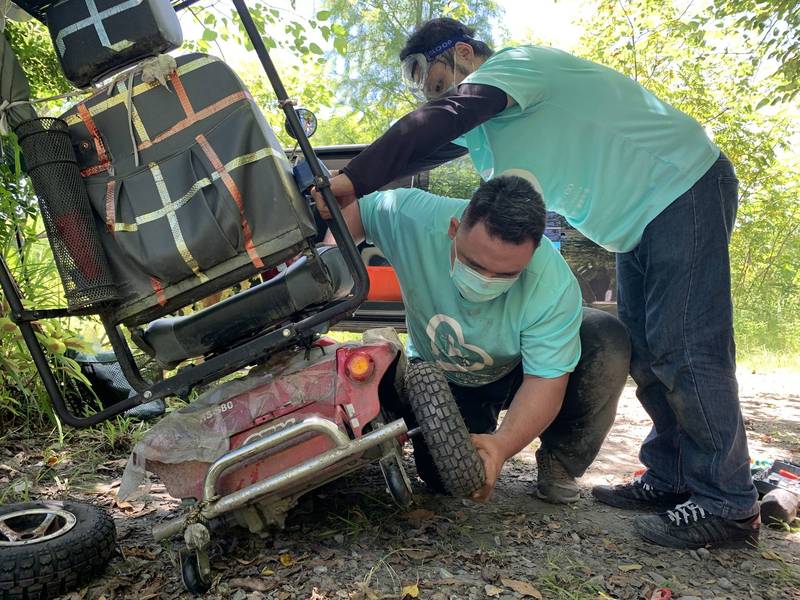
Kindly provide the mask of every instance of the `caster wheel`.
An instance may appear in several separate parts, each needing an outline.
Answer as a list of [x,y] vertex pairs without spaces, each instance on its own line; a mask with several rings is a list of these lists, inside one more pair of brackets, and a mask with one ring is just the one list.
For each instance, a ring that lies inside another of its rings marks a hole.
[[212,583],[210,570],[207,557],[200,557],[197,552],[183,551],[180,556],[181,575],[182,581],[187,591],[195,595],[200,595],[206,593],[210,588]]
[[409,479],[401,462],[397,454],[383,458],[380,462],[381,469],[384,476],[387,487],[393,499],[397,505],[403,508],[409,507],[413,502],[413,495]]

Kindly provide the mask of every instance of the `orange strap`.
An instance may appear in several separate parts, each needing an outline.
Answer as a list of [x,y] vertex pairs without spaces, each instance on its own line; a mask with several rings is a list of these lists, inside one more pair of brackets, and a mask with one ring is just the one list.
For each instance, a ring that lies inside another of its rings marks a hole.
[[139,150],[145,150],[162,141],[182,131],[188,127],[239,101],[250,98],[249,94],[243,90],[230,95],[198,111],[193,113],[149,141],[143,141],[138,145]]
[[108,171],[111,163],[106,163],[104,164],[97,165],[90,167],[88,167],[80,171],[80,175],[83,177],[93,176],[102,172]]
[[176,69],[170,73],[169,78],[173,85],[174,90],[179,100],[187,118],[191,118],[195,113],[181,80]]
[[89,111],[84,103],[80,103],[77,108],[77,111],[93,140],[98,158],[99,164],[81,171],[81,175],[85,177],[96,174],[103,171],[107,171],[110,165],[106,149],[99,131],[97,128]]
[[240,212],[242,229],[244,238],[244,245],[253,265],[259,269],[263,269],[264,265],[255,248],[252,237],[252,232],[244,211],[244,203],[240,190],[220,159],[204,136],[201,134],[196,136],[196,140],[204,152],[236,203]]

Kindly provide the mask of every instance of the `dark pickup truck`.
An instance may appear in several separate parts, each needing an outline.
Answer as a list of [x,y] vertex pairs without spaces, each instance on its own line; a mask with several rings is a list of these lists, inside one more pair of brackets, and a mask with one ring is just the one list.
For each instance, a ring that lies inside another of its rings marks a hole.
[[[557,245],[579,282],[585,305],[616,312],[616,278],[614,256],[588,239],[568,224],[559,214],[548,212],[546,236]],[[367,300],[351,318],[337,324],[337,329],[356,331],[378,326],[392,326],[400,330],[405,330],[405,313],[398,283],[391,266],[378,249],[365,242],[359,247],[370,277],[370,292]],[[448,163],[430,171],[424,171],[392,182],[384,188],[413,187],[424,189],[436,194],[468,198],[480,182],[467,156]],[[315,152],[330,170],[338,170],[363,149],[365,145],[341,145],[314,148]]]

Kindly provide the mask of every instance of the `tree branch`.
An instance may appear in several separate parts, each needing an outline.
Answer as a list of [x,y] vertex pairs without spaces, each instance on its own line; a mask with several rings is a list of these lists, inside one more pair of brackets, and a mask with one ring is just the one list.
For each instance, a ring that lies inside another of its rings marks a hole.
[[629,14],[622,1],[623,0],[617,0],[618,4],[623,12],[631,28],[631,33],[630,38],[631,42],[633,59],[634,67],[634,80],[638,82],[638,68],[636,50],[636,32],[634,24]]

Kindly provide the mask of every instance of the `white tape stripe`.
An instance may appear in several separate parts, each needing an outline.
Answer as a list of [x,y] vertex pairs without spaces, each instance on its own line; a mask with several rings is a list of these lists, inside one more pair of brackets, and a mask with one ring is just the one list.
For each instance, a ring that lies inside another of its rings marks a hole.
[[[119,104],[124,103],[126,99],[126,95],[117,94],[112,97],[97,104],[87,107],[91,116],[95,116]],[[184,64],[177,69],[179,75],[183,75],[194,71],[207,65],[218,61],[218,59],[208,56],[204,56]],[[133,91],[133,97],[157,87],[160,85],[157,81],[140,83],[134,86]],[[73,126],[81,122],[80,116],[74,113],[64,117],[69,126]],[[96,94],[86,101],[90,101],[98,96]]]
[[172,235],[179,253],[185,263],[193,272],[198,278],[202,282],[208,281],[208,277],[201,271],[196,260],[192,255],[185,241],[176,215],[174,209],[171,209],[171,200],[162,174],[157,164],[151,163],[150,167],[162,203],[167,210],[166,217],[171,230]]
[[65,55],[66,49],[64,38],[69,35],[87,27],[94,27],[103,46],[111,48],[112,47],[103,23],[103,19],[123,12],[142,3],[143,0],[129,0],[118,5],[100,12],[97,9],[94,0],[86,0],[87,7],[90,13],[89,17],[70,25],[59,31],[56,40],[56,45],[62,57]]
[[[165,203],[162,195],[162,208],[136,217],[135,224],[115,222],[115,231],[134,232],[138,230],[138,226],[157,220],[175,212],[186,204],[204,187],[209,185],[220,178],[219,172],[213,172],[210,178],[203,178],[194,183],[182,197],[175,201],[171,201],[168,196]],[[252,153],[235,158],[228,162],[224,168],[227,172],[231,172],[241,167],[271,156],[277,158],[283,157],[283,153],[274,150],[270,148],[263,148]],[[150,166],[152,173],[154,165]],[[161,187],[158,192],[161,193]]]
[[102,22],[102,18],[97,8],[94,0],[85,0],[94,26],[101,43],[104,47],[110,47],[111,43],[104,26]]

